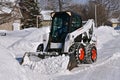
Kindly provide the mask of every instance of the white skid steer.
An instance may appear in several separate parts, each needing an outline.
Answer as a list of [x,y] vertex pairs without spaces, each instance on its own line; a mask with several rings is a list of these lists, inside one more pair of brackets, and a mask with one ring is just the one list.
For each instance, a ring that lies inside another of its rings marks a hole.
[[93,19],[89,19],[86,23],[87,24],[82,25],[82,20],[80,16],[79,15],[72,12],[68,12],[64,11],[66,12],[55,12],[51,13],[52,21],[50,32],[48,37],[45,35],[44,34],[43,44],[40,44],[38,47],[36,52],[26,52],[23,59],[23,64],[25,61],[26,56],[28,58],[30,58],[32,56],[39,57],[37,58],[32,57],[34,61],[38,61],[42,59],[45,59],[49,57],[54,56],[54,57],[59,56],[64,54],[65,56],[69,56],[69,61],[67,67],[67,69],[71,70],[72,69],[78,65],[82,63],[86,63],[89,64],[95,62],[97,58],[97,54],[96,43],[97,41],[96,36],[94,32],[95,26],[94,21]]

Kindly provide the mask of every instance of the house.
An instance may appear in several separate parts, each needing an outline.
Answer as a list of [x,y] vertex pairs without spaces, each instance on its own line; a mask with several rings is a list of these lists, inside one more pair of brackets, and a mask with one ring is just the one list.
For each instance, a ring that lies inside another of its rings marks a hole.
[[[21,28],[21,20],[22,16],[19,8],[19,5],[12,4],[11,2],[6,3],[5,1],[5,3],[3,2],[0,2],[2,4],[3,3],[4,3],[4,5],[2,6],[1,4],[0,14],[0,30],[11,30],[9,31],[16,30],[20,30]],[[5,5],[7,5],[9,3],[11,4],[9,6],[4,6]],[[16,24],[18,25],[15,25]]]
[[113,19],[110,19],[111,24],[112,22],[112,27],[118,27],[116,26],[120,25],[120,21],[116,18],[111,18]]
[[43,20],[41,24],[43,25],[41,26],[50,26],[51,24],[51,19],[52,21],[51,16],[50,14],[54,11],[50,10],[43,10],[45,11],[41,11],[42,17],[43,15]]

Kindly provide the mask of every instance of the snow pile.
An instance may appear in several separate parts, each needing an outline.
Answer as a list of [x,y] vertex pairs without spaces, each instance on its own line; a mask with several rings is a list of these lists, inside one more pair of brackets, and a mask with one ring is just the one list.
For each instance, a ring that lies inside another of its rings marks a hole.
[[101,48],[104,46],[102,45],[113,39],[115,38],[113,37],[119,35],[114,29],[114,28],[107,26],[102,26],[98,28],[95,32],[97,35],[97,40],[98,46],[96,47]]
[[[117,52],[111,56],[104,61],[99,63],[100,64],[89,65],[91,66],[87,69],[91,68],[94,68],[102,66],[112,62],[117,60],[120,59],[120,53],[118,52]],[[112,65],[112,64],[111,63],[111,65]]]
[[[6,48],[7,48],[13,52],[14,54],[14,56],[22,56],[26,53],[24,52],[36,52],[36,50],[39,44],[43,43],[43,34],[48,34],[50,32],[49,27],[42,27],[44,28],[36,29],[38,28],[33,28],[21,30],[19,31],[20,30],[16,31],[8,31],[4,32],[6,33],[6,36],[0,36],[1,37],[0,40],[0,44]],[[3,32],[2,30],[1,32]]]
[[0,45],[1,45],[6,48],[10,47],[10,46],[22,38],[18,37],[14,37],[6,36],[0,36]]
[[36,62],[29,60],[30,59],[26,56],[25,55],[24,62],[22,65],[25,67],[28,67],[32,70],[40,73],[41,74],[46,74],[48,75],[52,74],[50,75],[57,73],[59,73],[63,71],[67,70],[67,68],[69,61],[69,57],[64,55],[56,57],[52,57],[45,59],[43,59],[37,62]]
[[[26,29],[18,31],[5,31],[1,30],[0,32],[2,33],[6,33],[6,35],[4,36],[0,36],[0,73],[1,77],[0,75],[0,80],[36,80],[43,79],[39,77],[41,75],[37,75],[38,73],[34,73],[36,74],[35,76],[34,74],[31,70],[27,70],[22,66],[21,66],[15,58],[18,55],[23,55],[24,52],[28,50],[29,51],[31,50],[33,46],[32,43],[36,42],[35,41],[37,42],[38,41],[31,38],[36,35],[35,31],[37,31],[37,35],[40,35],[41,37],[42,33],[39,34],[39,32],[47,33],[48,30],[49,32],[49,28],[36,29],[37,28],[29,28],[31,29]],[[38,36],[36,36],[36,39],[38,39]],[[44,78],[46,80],[48,80],[45,77]],[[31,33],[35,32],[34,33],[34,34]],[[41,76],[43,77],[45,75]],[[29,35],[32,34],[31,36]],[[44,30],[46,29],[46,31]]]
[[20,56],[21,58],[25,53],[26,52],[31,52],[32,51],[34,47],[30,41],[25,40],[21,40],[16,42],[8,48],[10,49],[8,50],[11,50],[17,58],[18,57]]
[[29,41],[36,42],[42,42],[43,40],[43,36],[44,34],[48,34],[50,31],[49,27],[42,27],[44,28],[37,29],[33,31],[27,36],[23,39],[25,39]]
[[25,70],[21,67],[20,66],[18,62],[12,57],[11,52],[3,47],[0,46],[0,80],[28,80],[26,74],[25,75]]

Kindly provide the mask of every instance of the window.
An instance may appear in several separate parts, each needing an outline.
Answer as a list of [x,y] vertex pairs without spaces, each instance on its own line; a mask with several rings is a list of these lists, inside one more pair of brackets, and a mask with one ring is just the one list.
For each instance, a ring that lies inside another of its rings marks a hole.
[[69,23],[69,16],[65,14],[63,15],[61,15],[57,14],[57,15],[53,17],[53,21],[52,25],[51,34],[52,40],[55,42],[63,42],[64,41],[66,36],[68,32],[68,29],[69,25],[68,27]]
[[71,32],[81,27],[82,27],[82,21],[80,17],[78,16],[74,16],[72,19],[71,27],[70,32]]

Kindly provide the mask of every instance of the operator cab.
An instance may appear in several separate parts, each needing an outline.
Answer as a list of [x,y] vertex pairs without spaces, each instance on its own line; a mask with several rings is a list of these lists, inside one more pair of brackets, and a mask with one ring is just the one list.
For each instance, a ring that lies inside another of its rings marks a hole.
[[54,43],[60,42],[64,42],[65,38],[67,34],[72,32],[81,27],[82,27],[82,20],[80,16],[74,13],[70,12],[55,12],[54,14],[54,12],[50,15],[52,16],[52,20],[51,33],[50,34],[52,38],[52,42],[56,42]]
[[59,47],[59,49],[63,47],[64,45],[65,39],[68,33],[70,33],[76,30],[81,27],[82,27],[82,20],[80,16],[72,12],[53,12],[52,14],[51,12],[52,22],[50,34],[50,37],[49,42],[51,47],[50,48],[58,49]]

